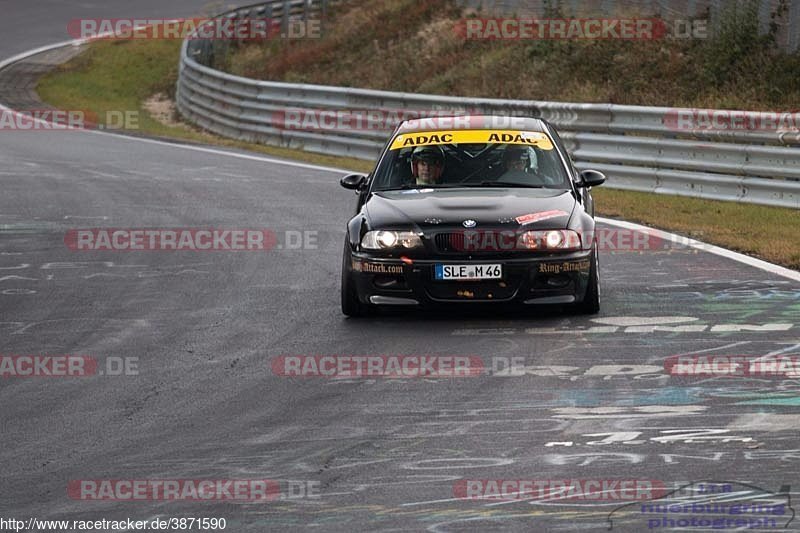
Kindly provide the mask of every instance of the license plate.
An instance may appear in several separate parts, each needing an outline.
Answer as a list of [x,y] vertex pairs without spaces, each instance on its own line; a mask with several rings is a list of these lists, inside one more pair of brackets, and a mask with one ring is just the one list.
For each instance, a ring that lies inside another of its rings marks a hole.
[[454,264],[435,264],[434,278],[438,280],[470,280],[493,279],[502,279],[502,264],[468,264],[464,265]]

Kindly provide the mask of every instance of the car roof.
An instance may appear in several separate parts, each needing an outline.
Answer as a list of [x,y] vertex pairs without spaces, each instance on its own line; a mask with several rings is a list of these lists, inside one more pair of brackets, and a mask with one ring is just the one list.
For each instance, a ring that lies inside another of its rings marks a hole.
[[420,132],[450,130],[477,130],[481,129],[494,130],[512,130],[547,132],[547,123],[539,118],[499,115],[453,115],[449,116],[443,116],[421,117],[402,121],[398,128],[398,133]]

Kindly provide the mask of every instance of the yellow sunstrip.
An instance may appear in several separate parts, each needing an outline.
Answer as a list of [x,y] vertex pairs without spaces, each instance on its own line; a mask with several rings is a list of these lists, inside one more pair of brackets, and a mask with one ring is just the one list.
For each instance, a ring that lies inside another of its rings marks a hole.
[[488,143],[532,145],[544,150],[553,150],[553,143],[546,134],[539,132],[508,130],[447,130],[440,131],[412,133],[397,135],[391,145],[390,150],[429,145],[450,144],[481,144]]

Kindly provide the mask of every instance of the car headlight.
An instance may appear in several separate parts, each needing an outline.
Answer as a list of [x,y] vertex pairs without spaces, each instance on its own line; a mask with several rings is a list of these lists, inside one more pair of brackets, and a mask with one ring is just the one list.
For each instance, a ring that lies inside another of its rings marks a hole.
[[517,243],[519,249],[538,250],[557,250],[564,251],[581,249],[581,239],[577,232],[570,230],[546,230],[542,231],[527,231],[520,234]]
[[409,249],[422,246],[422,242],[420,238],[416,233],[409,231],[378,230],[367,232],[363,237],[361,243],[362,248],[370,250],[385,250],[398,248],[405,249]]

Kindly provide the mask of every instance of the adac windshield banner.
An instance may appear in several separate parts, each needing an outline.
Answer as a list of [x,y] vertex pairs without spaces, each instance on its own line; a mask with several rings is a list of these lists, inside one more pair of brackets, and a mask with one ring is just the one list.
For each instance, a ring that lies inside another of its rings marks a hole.
[[553,150],[553,145],[549,137],[544,132],[538,132],[511,130],[497,130],[481,129],[479,130],[453,130],[407,133],[396,136],[391,145],[391,150],[428,145],[451,144],[484,144],[488,143],[532,145],[544,150]]

